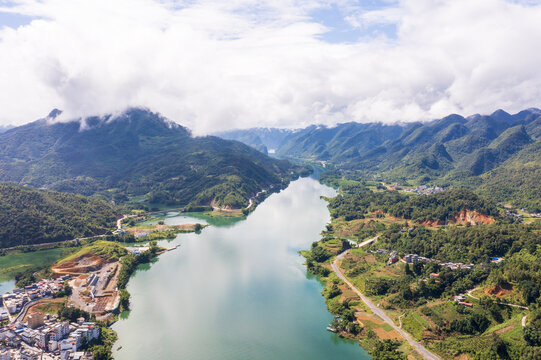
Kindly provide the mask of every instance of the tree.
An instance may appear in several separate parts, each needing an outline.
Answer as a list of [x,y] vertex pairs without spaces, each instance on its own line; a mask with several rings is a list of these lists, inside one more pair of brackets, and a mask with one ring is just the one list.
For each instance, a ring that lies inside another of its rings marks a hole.
[[123,310],[129,310],[130,300],[130,296],[129,292],[125,289],[120,289],[119,292],[120,300],[120,304]]
[[91,348],[91,351],[94,357],[94,360],[107,360],[111,359],[111,352],[106,346],[100,345],[96,345]]
[[529,325],[523,328],[523,335],[524,339],[528,345],[533,346],[541,346],[541,330],[531,325]]
[[380,360],[405,360],[406,356],[398,351],[398,347],[400,346],[400,342],[391,340],[385,340],[381,341],[377,340],[374,348],[369,352],[371,356],[375,359]]
[[405,275],[410,276],[414,275],[413,274],[408,263],[406,263],[405,268]]

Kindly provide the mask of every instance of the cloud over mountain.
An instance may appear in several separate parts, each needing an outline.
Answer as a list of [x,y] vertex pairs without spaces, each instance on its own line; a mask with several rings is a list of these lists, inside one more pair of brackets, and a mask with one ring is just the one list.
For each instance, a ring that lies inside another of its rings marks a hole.
[[[267,126],[303,126],[315,122],[329,124],[346,121],[410,121],[436,118],[454,112],[468,114],[502,108],[509,111],[540,105],[541,77],[538,66],[541,61],[541,3],[497,0],[454,1],[408,0],[386,3],[371,9],[355,1],[315,1],[293,0],[269,1],[239,0],[232,1],[72,0],[17,0],[5,5],[0,11],[33,17],[30,23],[15,28],[3,27],[0,33],[0,124],[19,124],[40,118],[54,107],[64,109],[63,118],[119,111],[130,106],[146,106],[201,133],[238,127]],[[324,34],[333,30],[319,14],[338,9],[352,31],[359,33],[355,41],[327,42]]]

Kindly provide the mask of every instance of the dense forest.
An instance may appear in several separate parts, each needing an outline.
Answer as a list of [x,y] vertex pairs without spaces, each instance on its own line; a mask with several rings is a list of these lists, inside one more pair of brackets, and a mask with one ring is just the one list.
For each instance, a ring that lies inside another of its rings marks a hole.
[[0,137],[0,181],[8,181],[35,187],[44,187],[54,190],[97,196],[120,203],[126,202],[130,196],[138,196],[147,202],[171,205],[208,205],[212,202],[219,206],[242,207],[247,206],[250,198],[263,189],[282,188],[299,175],[301,168],[285,160],[273,159],[240,142],[224,140],[213,136],[193,137],[188,129],[145,109],[130,109],[117,116],[92,117],[68,122],[56,122],[52,119],[61,112],[55,110],[46,118],[9,130]]
[[115,228],[116,215],[118,211],[115,207],[104,201],[83,196],[44,190],[36,190],[7,183],[0,183],[0,221],[3,225],[0,229],[0,247],[7,247],[60,241],[102,234]]
[[466,210],[475,211],[480,214],[491,216],[498,216],[499,212],[495,205],[467,189],[455,189],[430,195],[416,196],[410,196],[402,194],[397,191],[382,191],[374,192],[360,183],[346,183],[341,186],[339,195],[329,200],[329,209],[333,218],[343,217],[347,221],[354,219],[361,219],[371,212],[382,212],[393,216],[415,221],[434,220],[445,221],[452,218],[460,212]]
[[[482,194],[493,202],[504,202],[527,208],[532,212],[541,211],[541,191],[539,179],[541,175],[541,109],[527,109],[511,115],[500,109],[489,115],[476,115],[465,117],[454,114],[433,121],[394,125],[346,123],[330,127],[313,125],[293,131],[282,137],[276,152],[282,157],[324,162],[327,169],[335,168],[340,171],[357,172],[384,179],[389,183],[411,182],[418,185],[431,183],[446,187],[467,187]],[[236,130],[234,138],[252,145],[252,138],[261,133],[257,129]],[[269,146],[269,142],[263,137],[259,137],[259,146]]]
[[539,234],[539,225],[507,224],[496,223],[494,224],[465,227],[461,226],[454,226],[432,230],[422,226],[416,226],[410,231],[400,232],[401,227],[397,225],[392,225],[385,230],[378,240],[378,247],[387,247],[404,254],[413,253],[447,262],[479,263],[481,262],[488,263],[492,257],[510,256],[524,249],[535,255],[537,246],[541,245],[541,238]]

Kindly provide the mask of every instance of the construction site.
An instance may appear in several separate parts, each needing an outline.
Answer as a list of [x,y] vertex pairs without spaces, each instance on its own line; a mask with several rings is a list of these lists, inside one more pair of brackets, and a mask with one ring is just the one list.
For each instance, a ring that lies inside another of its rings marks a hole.
[[72,305],[95,315],[99,320],[108,318],[108,313],[118,308],[120,299],[117,287],[118,274],[120,270],[120,262],[109,262],[99,256],[92,254],[84,254],[77,257],[52,267],[53,271],[58,274],[69,275],[73,277],[69,282],[72,292],[68,299],[68,306]]

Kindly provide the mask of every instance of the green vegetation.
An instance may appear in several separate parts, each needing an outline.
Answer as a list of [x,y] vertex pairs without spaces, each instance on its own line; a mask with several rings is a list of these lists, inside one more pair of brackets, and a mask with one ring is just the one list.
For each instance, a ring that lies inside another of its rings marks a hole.
[[129,253],[123,246],[119,244],[114,242],[110,242],[102,240],[98,240],[82,247],[78,250],[60,260],[58,263],[60,264],[85,254],[93,254],[101,257],[108,260],[112,260],[116,261],[121,257]]
[[[534,359],[540,352],[537,309],[541,306],[541,263],[541,222],[530,219],[526,222],[516,218],[499,216],[505,211],[483,196],[466,189],[453,189],[431,195],[415,195],[393,190],[380,179],[370,178],[350,172],[332,172],[322,175],[322,181],[339,188],[339,196],[328,200],[332,221],[322,232],[322,240],[312,244],[311,250],[303,252],[307,260],[308,271],[325,278],[327,286],[323,292],[330,312],[341,315],[347,308],[339,283],[332,281],[334,274],[329,272],[329,264],[334,256],[345,249],[342,244],[346,238],[359,242],[379,234],[378,240],[362,249],[353,249],[341,262],[342,271],[358,289],[378,303],[398,323],[399,315],[402,328],[445,359],[455,358],[463,354],[472,359]],[[386,358],[401,358],[407,350],[398,343],[384,343],[377,340],[382,330],[368,323],[363,330],[362,344],[375,356]],[[451,269],[434,261],[388,264],[389,251],[395,251],[401,256],[412,253],[444,262],[474,263],[473,268]],[[456,215],[466,210],[492,218],[479,225],[469,221],[465,226],[455,221]],[[454,302],[454,297],[475,288],[481,289],[475,295],[480,298],[467,297],[468,306]],[[531,322],[522,330],[521,319],[527,313]],[[529,307],[531,311],[505,305],[505,302]],[[490,263],[494,256],[505,258],[502,263]],[[345,331],[346,337],[356,337],[351,331]],[[388,249],[379,254],[377,249]]]
[[0,247],[5,247],[61,241],[81,237],[86,237],[104,233],[115,227],[115,207],[103,201],[86,197],[79,195],[65,194],[52,191],[35,190],[5,183],[0,183],[0,221],[3,225],[0,229]]
[[488,225],[480,225],[468,227],[450,226],[446,228],[442,227],[435,230],[431,230],[425,227],[417,226],[410,231],[400,232],[401,226],[392,226],[383,232],[376,246],[396,250],[403,254],[414,253],[437,260],[470,263],[489,262],[490,258],[495,256],[500,257],[506,256],[508,257],[522,249],[526,249],[534,255],[536,248],[541,242],[538,232],[539,225],[534,224],[530,225],[496,223]]
[[414,196],[410,197],[405,201],[399,201],[396,205],[389,208],[388,211],[392,216],[401,217],[415,221],[434,220],[438,220],[445,221],[452,218],[458,213],[465,210],[475,211],[481,214],[491,216],[498,216],[499,212],[495,205],[466,189],[454,189],[447,191],[425,196]]
[[379,217],[383,217],[383,212],[393,216],[415,221],[435,220],[440,221],[450,220],[460,212],[466,210],[472,211],[489,216],[498,216],[499,212],[494,204],[466,189],[456,189],[425,196],[410,196],[394,191],[373,191],[369,189],[366,181],[341,181],[329,174],[322,178],[327,184],[340,184],[340,194],[329,200],[329,208],[333,219],[342,217],[347,221],[366,218],[371,212],[380,212]]
[[243,207],[248,204],[248,199],[264,188],[280,189],[287,185],[290,180],[296,178],[301,168],[283,160],[273,159],[241,143],[210,136],[204,137],[192,137],[189,130],[156,114],[144,109],[130,109],[119,116],[92,117],[85,119],[86,130],[82,130],[80,121],[47,123],[44,119],[14,129],[0,137],[0,180],[25,184],[35,187],[45,187],[60,191],[91,195],[120,203],[127,203],[130,197],[141,196],[149,203],[160,203],[168,206],[183,205],[209,205],[213,202],[218,206]]
[[405,360],[406,356],[398,351],[398,349],[400,346],[400,342],[389,340],[385,340],[383,341],[377,341],[373,349],[369,352],[373,359],[384,360]]
[[[148,263],[154,258],[155,258],[156,254],[160,249],[153,240],[150,244],[150,249],[138,255],[129,254],[121,258],[121,268],[118,276],[118,280],[117,287],[120,289],[125,289],[128,283],[130,277],[135,271],[138,265]],[[129,293],[126,298],[129,300]]]
[[53,264],[72,250],[71,248],[59,247],[50,249],[38,250],[30,248],[24,249],[29,252],[23,252],[22,250],[10,251],[1,256],[0,257],[0,281],[5,281],[14,278],[17,273],[30,269],[36,270],[46,268]]
[[49,302],[44,304],[40,304],[34,308],[32,309],[38,312],[44,314],[57,314],[61,311],[64,306],[64,302]]
[[125,289],[120,289],[119,291],[120,301],[121,311],[129,310],[130,299],[130,295],[128,291]]

